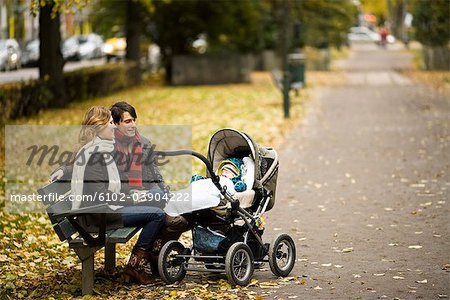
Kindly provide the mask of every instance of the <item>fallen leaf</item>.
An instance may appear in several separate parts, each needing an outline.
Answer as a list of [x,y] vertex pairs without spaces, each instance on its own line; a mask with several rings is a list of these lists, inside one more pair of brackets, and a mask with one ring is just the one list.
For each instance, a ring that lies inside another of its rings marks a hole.
[[417,188],[422,188],[426,186],[423,184],[410,184],[410,187]]
[[345,253],[353,252],[353,247],[351,247],[347,248],[342,249],[342,251],[340,252]]
[[420,245],[412,245],[407,247],[410,249],[420,249],[423,247]]
[[0,262],[4,262],[8,261],[8,257],[5,255],[1,254],[0,257]]
[[250,286],[254,286],[258,284],[258,280],[254,279],[251,279],[251,282],[247,285]]
[[427,279],[426,279],[419,281],[415,281],[416,283],[425,284],[428,282]]
[[260,282],[259,285],[261,287],[277,287],[279,286],[278,283],[274,282],[267,281],[269,282]]

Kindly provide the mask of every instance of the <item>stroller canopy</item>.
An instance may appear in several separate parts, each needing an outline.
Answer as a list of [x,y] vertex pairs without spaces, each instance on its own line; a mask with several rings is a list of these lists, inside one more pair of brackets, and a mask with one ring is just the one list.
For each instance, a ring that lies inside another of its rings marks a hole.
[[238,158],[249,157],[253,159],[255,164],[253,189],[259,189],[263,187],[268,191],[273,193],[272,201],[269,204],[267,209],[272,208],[275,197],[277,175],[278,173],[278,157],[276,151],[269,147],[264,147],[255,143],[252,138],[245,133],[234,129],[222,129],[218,131],[211,137],[208,150],[208,160],[212,163],[214,172],[216,172],[221,162],[227,158]]

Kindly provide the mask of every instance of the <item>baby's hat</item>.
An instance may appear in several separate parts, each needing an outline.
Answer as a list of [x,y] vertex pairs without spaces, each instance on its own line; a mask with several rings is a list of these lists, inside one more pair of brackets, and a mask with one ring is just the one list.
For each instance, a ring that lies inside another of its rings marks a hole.
[[225,169],[229,171],[234,175],[233,177],[240,175],[240,170],[239,166],[240,164],[238,160],[236,159],[224,159],[220,164],[217,172],[220,177]]

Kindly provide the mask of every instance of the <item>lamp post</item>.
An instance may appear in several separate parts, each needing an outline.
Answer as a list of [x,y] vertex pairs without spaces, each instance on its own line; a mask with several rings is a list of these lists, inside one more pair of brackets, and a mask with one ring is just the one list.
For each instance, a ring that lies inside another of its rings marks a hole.
[[283,80],[283,101],[284,117],[289,119],[290,115],[290,101],[289,97],[290,83],[290,75],[288,69],[288,53],[289,43],[288,39],[289,19],[288,0],[284,0],[283,2],[282,17],[283,15],[282,38],[282,58]]

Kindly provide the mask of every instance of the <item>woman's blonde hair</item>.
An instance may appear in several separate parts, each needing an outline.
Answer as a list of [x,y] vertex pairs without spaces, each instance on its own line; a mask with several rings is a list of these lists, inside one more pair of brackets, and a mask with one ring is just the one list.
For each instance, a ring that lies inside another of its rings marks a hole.
[[93,106],[87,110],[84,116],[82,123],[82,127],[79,134],[79,144],[81,147],[85,145],[89,142],[93,140],[100,131],[110,122],[111,114],[109,110],[105,107],[97,106]]

